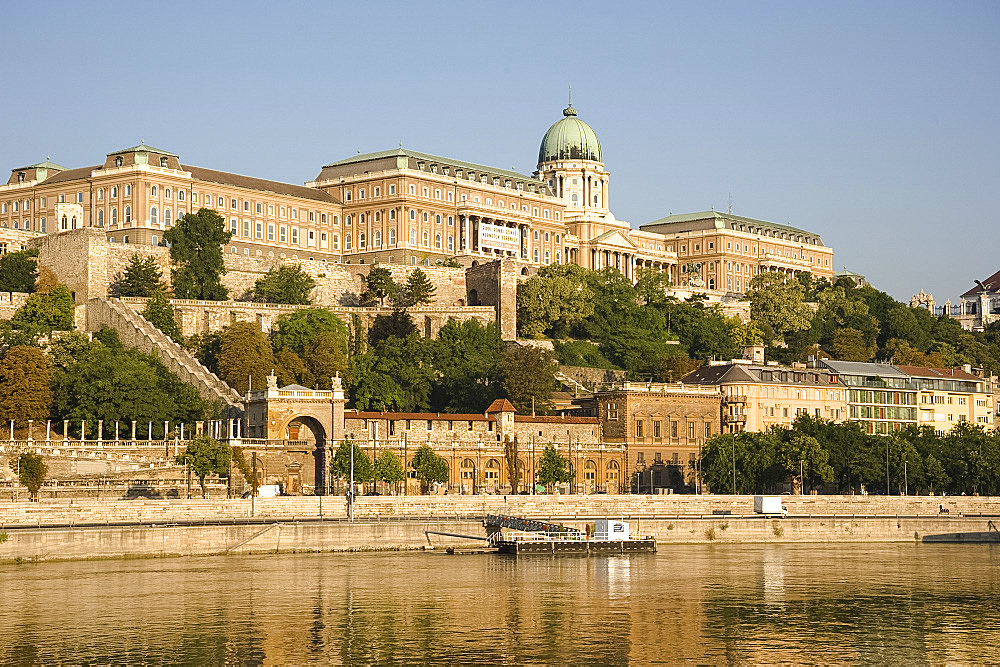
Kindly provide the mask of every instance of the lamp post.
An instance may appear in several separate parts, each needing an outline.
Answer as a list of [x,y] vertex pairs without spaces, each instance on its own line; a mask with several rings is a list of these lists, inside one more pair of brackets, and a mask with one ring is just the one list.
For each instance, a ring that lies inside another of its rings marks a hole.
[[908,483],[907,468],[908,460],[904,458],[904,495],[908,495]]
[[800,458],[800,495],[804,495],[804,461]]
[[887,437],[886,442],[886,496],[890,495],[890,484],[889,461],[889,440]]

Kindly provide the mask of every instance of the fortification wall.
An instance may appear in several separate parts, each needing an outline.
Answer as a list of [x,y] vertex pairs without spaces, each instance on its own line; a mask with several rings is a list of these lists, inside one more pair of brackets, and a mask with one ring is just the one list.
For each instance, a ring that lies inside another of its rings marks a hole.
[[0,295],[0,320],[9,320],[13,316],[14,312],[20,308],[24,303],[29,295],[27,293],[13,292],[2,292]]

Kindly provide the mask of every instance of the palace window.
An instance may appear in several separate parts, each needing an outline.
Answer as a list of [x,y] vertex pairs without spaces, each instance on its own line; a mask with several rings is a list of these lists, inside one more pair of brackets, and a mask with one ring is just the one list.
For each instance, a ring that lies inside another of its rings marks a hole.
[[152,185],[150,191],[151,196],[156,197],[158,192],[157,186],[156,185]]
[[388,233],[388,244],[393,247],[396,243],[396,230],[393,226],[393,228],[389,228]]
[[157,208],[156,206],[152,206],[150,210],[150,222],[153,224],[157,224]]

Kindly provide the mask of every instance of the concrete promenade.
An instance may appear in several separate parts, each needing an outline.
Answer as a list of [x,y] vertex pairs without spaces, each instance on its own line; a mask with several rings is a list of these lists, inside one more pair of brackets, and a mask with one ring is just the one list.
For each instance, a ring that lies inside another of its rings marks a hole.
[[433,531],[475,536],[485,535],[480,521],[485,513],[504,513],[557,520],[580,529],[599,516],[624,516],[643,535],[653,535],[659,544],[688,543],[919,542],[923,536],[947,533],[995,531],[1000,519],[1000,498],[958,497],[783,496],[789,515],[783,518],[753,515],[752,496],[515,496],[375,497],[359,498],[349,521],[344,497],[317,497],[258,499],[251,505],[250,500],[219,500],[53,501],[38,503],[0,503],[0,563],[99,558],[139,558],[193,555],[398,550],[454,547],[484,547],[482,541],[425,534]]

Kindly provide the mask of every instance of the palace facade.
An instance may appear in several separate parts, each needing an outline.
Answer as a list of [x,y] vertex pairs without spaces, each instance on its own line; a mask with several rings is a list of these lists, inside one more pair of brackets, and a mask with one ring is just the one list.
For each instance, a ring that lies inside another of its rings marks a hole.
[[163,234],[186,213],[209,207],[224,217],[233,236],[225,251],[230,254],[297,261],[310,260],[350,264],[393,263],[412,265],[455,263],[468,267],[498,258],[514,259],[519,275],[528,275],[545,265],[572,263],[591,269],[613,268],[634,281],[643,268],[667,273],[675,286],[698,289],[717,299],[740,295],[753,275],[763,270],[810,271],[819,276],[832,276],[832,252],[816,234],[782,225],[711,212],[663,218],[637,229],[615,217],[610,208],[610,178],[597,135],[570,104],[545,134],[539,148],[535,170],[531,175],[404,149],[361,154],[324,165],[312,182],[294,185],[184,164],[176,154],[143,143],[107,153],[99,164],[69,169],[49,160],[13,169],[7,184],[0,186],[0,227],[40,235],[87,227],[103,229],[110,242],[146,246],[164,245]]

